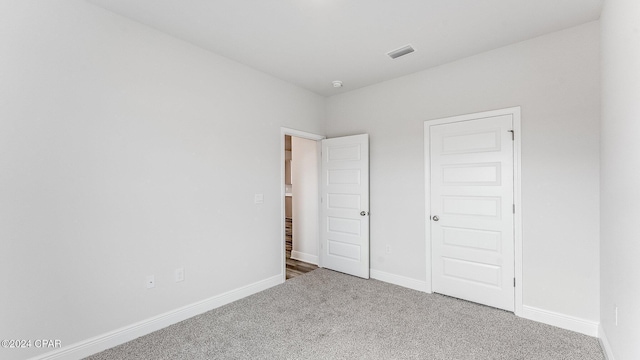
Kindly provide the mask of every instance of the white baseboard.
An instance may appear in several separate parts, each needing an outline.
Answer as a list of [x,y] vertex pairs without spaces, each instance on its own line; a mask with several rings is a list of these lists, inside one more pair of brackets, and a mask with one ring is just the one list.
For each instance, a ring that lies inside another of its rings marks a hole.
[[525,305],[523,305],[522,310],[518,316],[531,320],[584,334],[589,336],[598,337],[598,329],[599,323],[595,321],[587,320],[563,314],[537,308]]
[[59,349],[33,358],[30,360],[73,360],[80,359],[121,344],[208,311],[283,283],[282,273],[248,285],[162,314],[112,331]]
[[600,325],[598,331],[598,338],[604,353],[607,360],[615,360],[611,347],[604,331],[604,329],[600,323]]
[[427,287],[427,283],[424,281],[417,280],[403,276],[393,274],[377,270],[370,269],[370,277],[374,279],[389,283],[408,288],[415,290],[424,292],[428,292]]
[[318,256],[300,252],[298,251],[293,250],[291,253],[291,258],[295,260],[302,261],[308,263],[315,264],[313,265],[318,265],[319,261],[317,260],[319,260]]

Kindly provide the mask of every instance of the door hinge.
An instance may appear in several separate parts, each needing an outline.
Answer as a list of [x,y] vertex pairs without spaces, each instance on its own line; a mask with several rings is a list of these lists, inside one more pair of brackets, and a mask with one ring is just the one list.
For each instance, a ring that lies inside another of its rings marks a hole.
[[515,204],[513,204],[512,210],[513,208],[513,213],[514,215],[516,211],[515,207]]
[[515,131],[513,130],[509,130],[507,131],[511,132],[512,141],[516,140],[515,139]]
[[513,286],[516,287],[516,278],[513,278]]

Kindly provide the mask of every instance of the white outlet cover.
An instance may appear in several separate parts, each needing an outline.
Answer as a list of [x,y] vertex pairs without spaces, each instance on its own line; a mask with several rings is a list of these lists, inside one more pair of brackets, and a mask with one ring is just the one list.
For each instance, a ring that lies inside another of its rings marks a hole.
[[264,195],[262,194],[255,194],[254,197],[254,203],[257,204],[262,204],[264,201]]
[[184,281],[184,268],[177,268],[174,273],[174,276],[175,282],[179,282]]

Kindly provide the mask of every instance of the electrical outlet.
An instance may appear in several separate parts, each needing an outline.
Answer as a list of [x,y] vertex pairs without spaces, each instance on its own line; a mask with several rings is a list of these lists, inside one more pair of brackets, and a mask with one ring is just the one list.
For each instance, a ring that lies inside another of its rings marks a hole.
[[146,280],[145,284],[147,289],[150,289],[155,287],[155,279],[154,275],[150,275],[146,277]]
[[391,254],[391,247],[390,245],[386,245],[385,250],[386,254]]
[[184,268],[177,268],[176,270],[175,268],[174,276],[175,282],[179,282],[184,281]]
[[254,194],[254,203],[256,204],[260,204],[264,203],[264,195],[262,194]]

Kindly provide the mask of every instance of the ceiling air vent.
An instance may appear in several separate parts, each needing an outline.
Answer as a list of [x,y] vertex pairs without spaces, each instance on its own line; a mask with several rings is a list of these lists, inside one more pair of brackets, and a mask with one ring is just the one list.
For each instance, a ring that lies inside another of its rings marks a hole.
[[415,51],[415,50],[411,45],[407,45],[400,48],[391,51],[387,53],[388,56],[393,59],[406,55]]

